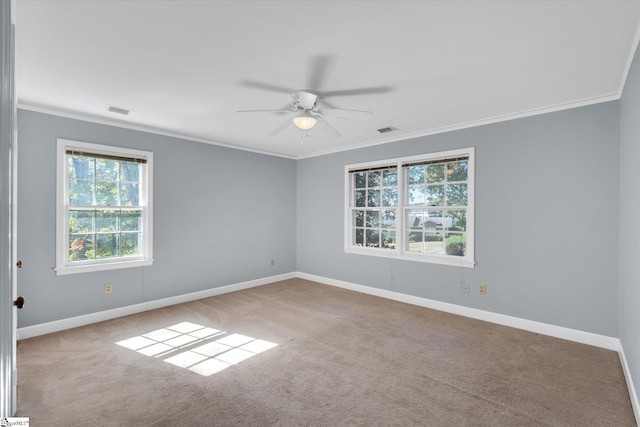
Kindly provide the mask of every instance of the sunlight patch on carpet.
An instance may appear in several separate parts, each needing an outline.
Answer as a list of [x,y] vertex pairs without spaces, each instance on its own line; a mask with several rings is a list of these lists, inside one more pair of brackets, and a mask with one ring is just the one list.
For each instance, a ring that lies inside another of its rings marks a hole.
[[160,360],[204,376],[209,376],[214,374],[277,346],[275,343],[236,333],[228,333],[224,331],[188,322],[182,322],[177,324],[116,342],[117,345]]

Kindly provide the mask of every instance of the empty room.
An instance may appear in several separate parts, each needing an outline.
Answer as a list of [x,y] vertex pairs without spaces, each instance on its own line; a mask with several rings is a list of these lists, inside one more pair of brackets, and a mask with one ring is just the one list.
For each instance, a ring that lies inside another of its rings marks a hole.
[[103,426],[114,425],[277,426],[636,426],[640,416],[637,387],[640,382],[640,100],[640,1],[382,1],[2,0],[0,241],[0,418],[2,425]]

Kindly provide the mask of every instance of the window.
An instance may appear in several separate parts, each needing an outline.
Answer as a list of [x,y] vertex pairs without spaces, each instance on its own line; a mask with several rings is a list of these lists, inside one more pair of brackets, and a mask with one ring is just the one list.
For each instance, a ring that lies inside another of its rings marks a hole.
[[152,161],[154,155],[150,152],[58,139],[57,224],[57,254],[56,271],[58,275],[140,266],[152,264]]
[[474,267],[474,147],[443,152],[345,166],[346,217],[345,222],[345,252],[469,267]]
[[383,166],[371,168],[354,170],[350,172],[353,183],[353,197],[351,213],[353,244],[357,246],[379,248],[395,248],[396,242],[396,219],[398,211],[398,171],[396,166]]

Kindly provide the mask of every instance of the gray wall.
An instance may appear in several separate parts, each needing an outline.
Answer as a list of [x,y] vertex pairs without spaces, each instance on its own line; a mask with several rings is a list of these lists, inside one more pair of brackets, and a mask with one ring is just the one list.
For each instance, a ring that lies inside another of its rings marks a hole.
[[[19,255],[26,265],[19,273],[19,289],[29,303],[18,319],[21,327],[293,271],[303,272],[614,337],[618,335],[618,208],[619,122],[618,101],[602,104],[296,161],[21,110],[19,114]],[[343,178],[346,164],[470,146],[476,146],[476,269],[470,269],[347,254],[343,253]],[[154,151],[154,266],[59,277],[55,275],[55,142],[57,137],[91,142],[124,146]],[[460,281],[472,282],[472,294],[463,296],[460,291]],[[112,295],[103,294],[103,285],[108,282],[115,286]],[[487,296],[478,296],[478,284],[487,283]],[[276,258],[276,267],[268,266],[271,257]]]
[[[618,175],[619,151],[618,102],[601,104],[335,154],[301,160],[297,164],[298,271],[393,291],[614,337],[618,336]],[[476,268],[471,269],[348,254],[343,253],[344,195],[344,165],[354,163],[465,147],[476,146]],[[472,282],[472,294],[462,295],[460,291],[460,280]],[[479,283],[487,283],[487,296],[479,296]]]
[[[19,291],[26,299],[25,308],[19,312],[18,326],[22,327],[275,275],[296,271],[296,203],[295,161],[142,132],[70,119],[23,110],[18,111],[19,146],[18,256],[25,263],[18,276]],[[152,151],[154,155],[154,265],[146,267],[59,276],[55,275],[55,218],[56,138],[127,147]],[[104,283],[113,283],[113,294],[104,295]],[[272,257],[276,260],[274,268],[268,263]]]
[[639,187],[640,177],[640,59],[636,51],[635,59],[629,72],[620,103],[620,244],[619,309],[619,334],[635,387],[640,387],[640,337],[638,333],[638,325],[640,325],[640,192]]

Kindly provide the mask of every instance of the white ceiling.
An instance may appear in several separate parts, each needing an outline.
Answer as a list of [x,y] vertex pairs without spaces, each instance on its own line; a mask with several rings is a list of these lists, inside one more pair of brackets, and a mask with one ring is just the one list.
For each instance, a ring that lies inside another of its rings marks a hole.
[[[16,89],[19,107],[121,125],[294,158],[300,158],[613,99],[619,98],[635,46],[640,18],[640,1],[167,1],[15,1],[16,40]],[[265,90],[266,86],[292,90],[306,88],[326,92],[373,88],[375,93],[327,97],[330,107],[373,111],[373,120],[326,119],[342,134],[336,138],[328,137],[317,128],[312,129],[302,145],[303,133],[292,125],[276,137],[267,135],[287,118],[273,113],[242,114],[235,111],[247,109],[282,109],[292,100],[287,92]],[[105,111],[108,105],[134,110],[127,117]],[[377,129],[390,126],[398,130],[382,135]]]

